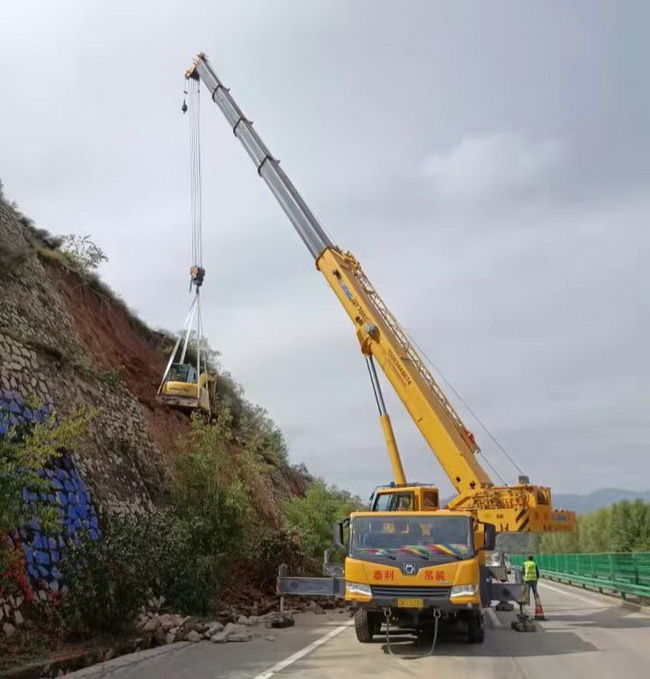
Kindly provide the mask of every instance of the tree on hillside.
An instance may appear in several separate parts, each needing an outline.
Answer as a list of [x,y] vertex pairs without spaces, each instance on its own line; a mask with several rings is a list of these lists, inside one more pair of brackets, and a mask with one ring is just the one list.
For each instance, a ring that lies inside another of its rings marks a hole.
[[353,511],[360,508],[361,504],[360,500],[334,486],[329,488],[322,480],[318,479],[310,484],[305,497],[293,497],[286,503],[284,512],[286,529],[291,532],[297,532],[307,553],[316,560],[322,558],[324,551],[332,546],[332,525],[348,516]]
[[101,263],[109,260],[104,251],[91,240],[90,235],[80,236],[76,234],[69,234],[61,237],[61,251],[65,253],[74,265],[83,273],[87,274],[96,270]]
[[578,552],[585,553],[650,551],[650,505],[642,500],[629,501],[625,500],[578,517],[578,529],[576,533],[555,533],[542,535],[538,542],[538,552],[543,553],[567,553]]

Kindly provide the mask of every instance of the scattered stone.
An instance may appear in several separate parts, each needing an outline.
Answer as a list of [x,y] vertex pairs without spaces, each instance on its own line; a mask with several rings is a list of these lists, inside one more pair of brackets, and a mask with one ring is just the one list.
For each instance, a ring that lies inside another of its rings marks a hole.
[[248,628],[243,624],[229,622],[222,630],[211,637],[210,640],[214,643],[241,642],[250,641],[252,638],[252,634]]
[[176,632],[169,630],[166,634],[165,639],[165,643],[168,644],[174,643],[176,639]]
[[320,606],[321,605],[316,604],[315,605],[313,608],[313,612],[316,614],[325,614],[325,609]]
[[235,634],[242,634],[248,632],[243,624],[235,623],[228,623],[223,630],[226,635]]
[[166,644],[166,634],[165,630],[161,627],[160,627],[153,632],[153,637],[155,644],[160,646]]
[[201,641],[202,637],[197,631],[193,630],[187,634],[186,639],[186,640],[192,642],[196,642],[194,643]]
[[250,618],[243,615],[240,615],[238,618],[237,623],[241,625],[242,625],[250,626],[254,624]]
[[234,622],[236,618],[232,611],[226,610],[228,609],[223,609],[216,614],[215,619],[225,625],[230,622]]
[[216,634],[224,630],[224,625],[217,621],[213,621],[210,625],[206,633],[210,639]]
[[10,637],[16,632],[16,628],[11,624],[7,622],[6,621],[3,625],[3,630],[4,634],[8,637]]
[[142,627],[142,631],[147,632],[155,632],[160,626],[161,628],[161,623],[160,619],[156,616],[154,616],[146,621]]
[[266,640],[272,642],[276,640],[276,637],[270,635],[266,637]]
[[163,629],[166,632],[173,627],[177,626],[176,618],[177,617],[171,614],[168,613],[157,616],[160,622],[160,625]]
[[14,616],[15,624],[18,626],[22,625],[24,621],[23,617],[20,611],[19,610],[15,610],[14,612]]
[[197,633],[201,633],[207,629],[207,626],[206,626],[195,618],[189,616],[185,618],[180,626],[180,630],[179,639],[185,639],[190,631],[196,631]]
[[276,611],[265,615],[265,628],[286,628],[295,625],[295,620],[292,613],[288,611],[283,612]]
[[251,640],[252,636],[250,632],[246,632],[244,633],[236,633],[230,634],[227,638],[227,642],[246,642]]

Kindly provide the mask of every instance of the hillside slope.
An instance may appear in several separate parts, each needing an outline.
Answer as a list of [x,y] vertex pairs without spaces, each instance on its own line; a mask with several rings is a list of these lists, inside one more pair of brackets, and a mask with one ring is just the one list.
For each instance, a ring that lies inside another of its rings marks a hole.
[[[100,409],[81,448],[74,451],[74,461],[80,475],[91,490],[98,514],[138,515],[164,503],[162,488],[172,471],[176,437],[188,431],[189,418],[156,402],[155,395],[168,357],[163,351],[165,336],[146,327],[94,276],[80,275],[44,233],[38,232],[24,216],[5,201],[0,199],[0,410],[19,423],[36,416],[22,404],[35,400],[64,414],[78,405]],[[258,480],[262,487],[261,511],[271,523],[279,524],[282,500],[305,491],[305,477],[281,461],[265,458],[267,472]]]

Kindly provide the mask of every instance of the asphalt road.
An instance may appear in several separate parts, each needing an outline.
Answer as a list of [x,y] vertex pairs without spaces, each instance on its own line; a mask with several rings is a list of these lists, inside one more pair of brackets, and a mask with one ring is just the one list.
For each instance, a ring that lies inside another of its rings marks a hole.
[[[488,611],[486,642],[481,645],[468,645],[461,636],[441,634],[434,656],[413,658],[429,649],[427,644],[418,647],[409,636],[397,639],[394,649],[396,656],[389,655],[383,638],[367,645],[358,643],[347,615],[336,613],[325,615],[303,614],[297,616],[296,626],[286,630],[266,630],[251,642],[216,645],[210,642],[176,644],[127,656],[68,675],[77,679],[255,679],[352,679],[356,677],[383,679],[446,677],[480,679],[646,679],[650,674],[650,614],[621,606],[617,599],[553,583],[540,583],[540,593],[548,620],[539,624],[536,633],[516,633],[509,628],[513,613]],[[271,633],[275,641],[265,639]]]

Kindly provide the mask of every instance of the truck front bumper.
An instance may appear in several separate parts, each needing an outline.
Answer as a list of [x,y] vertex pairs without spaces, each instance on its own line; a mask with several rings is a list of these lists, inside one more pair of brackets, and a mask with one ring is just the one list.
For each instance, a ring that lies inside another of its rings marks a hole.
[[345,601],[352,608],[363,608],[372,611],[382,611],[389,608],[393,611],[423,611],[437,609],[444,612],[456,612],[472,610],[480,610],[481,604],[477,601],[454,601],[448,598],[421,598],[422,605],[412,606],[406,605],[401,597],[395,597],[377,596],[367,601],[353,600]]

